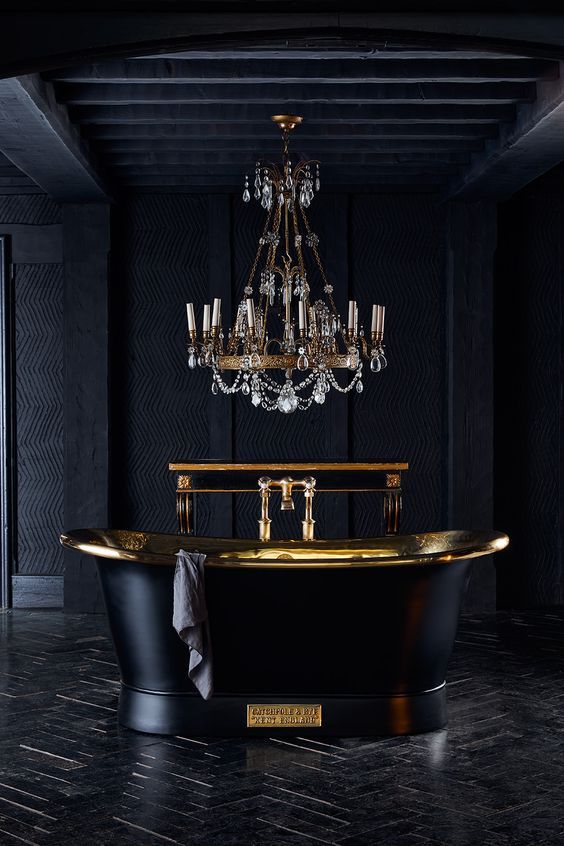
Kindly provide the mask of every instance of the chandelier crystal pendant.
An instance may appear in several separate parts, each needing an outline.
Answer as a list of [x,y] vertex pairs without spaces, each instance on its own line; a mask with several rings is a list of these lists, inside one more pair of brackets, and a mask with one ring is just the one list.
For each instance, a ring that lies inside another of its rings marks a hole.
[[[222,327],[221,300],[216,297],[212,307],[204,304],[202,334],[198,336],[193,302],[187,304],[188,332],[188,365],[192,370],[198,365],[212,368],[212,393],[249,395],[254,406],[287,414],[309,408],[314,401],[322,405],[331,388],[341,393],[362,392],[363,361],[369,362],[371,372],[378,372],[387,366],[383,343],[385,306],[372,305],[370,343],[358,318],[357,301],[349,300],[347,326],[342,322],[333,297],[333,285],[328,282],[318,250],[319,237],[311,230],[306,211],[320,187],[319,161],[302,161],[293,167],[289,154],[289,133],[303,121],[298,115],[276,115],[271,118],[283,132],[282,166],[257,162],[253,187],[254,197],[266,211],[266,221],[242,299],[226,337]],[[317,299],[313,298],[304,256],[308,253],[321,290]],[[333,372],[339,369],[353,373],[346,385],[340,385]],[[243,201],[251,202],[248,174],[244,180]],[[236,371],[236,376],[230,385],[224,379],[224,371]],[[272,377],[278,370],[282,380]]]

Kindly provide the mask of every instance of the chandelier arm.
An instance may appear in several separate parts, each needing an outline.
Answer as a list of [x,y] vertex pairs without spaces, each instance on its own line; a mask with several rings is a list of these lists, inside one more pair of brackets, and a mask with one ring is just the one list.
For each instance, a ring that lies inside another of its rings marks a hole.
[[301,244],[301,240],[297,237],[300,235],[298,219],[296,208],[295,204],[292,215],[292,217],[295,245],[297,255],[300,268],[300,272],[302,276],[305,276],[305,264]]
[[259,260],[261,255],[269,225],[272,214],[272,207],[268,213],[261,237],[259,240],[259,245],[247,282],[247,287],[252,287],[252,283],[255,276]]
[[[324,268],[316,246],[315,241],[311,241],[311,249],[318,267],[325,286],[329,286],[329,283],[325,274]],[[308,235],[313,234],[303,206],[299,203],[300,210]],[[327,291],[327,295],[335,317],[338,317],[338,311],[331,291]]]
[[258,339],[260,344],[263,345],[264,341],[264,336],[267,319],[268,303],[268,297],[260,292],[258,303],[258,313],[263,315],[263,324],[261,328],[261,333]]
[[281,347],[282,343],[281,339],[274,337],[275,338],[270,338],[267,344],[265,342],[264,353],[266,355],[268,355],[268,348],[269,348],[271,344],[278,344],[279,348]]
[[277,165],[273,162],[268,161],[264,162],[260,161],[259,167],[267,173],[265,173],[273,182],[277,182],[281,179],[281,174],[279,169]]
[[270,305],[269,297],[266,295],[261,295],[261,301],[264,305],[264,315],[263,324],[261,328],[260,345],[260,351],[263,352],[265,348],[266,332],[268,316],[268,313]]
[[286,257],[291,261],[289,241],[290,232],[289,229],[289,203],[285,202],[284,205],[284,239],[285,243]]
[[[268,313],[270,304],[270,300],[269,296],[265,295],[263,300],[264,304],[264,318],[260,340],[262,350],[264,350],[266,337]],[[272,272],[275,265],[278,244],[275,240],[270,243],[266,266],[268,271]],[[281,221],[281,209],[279,205],[276,205],[273,218],[272,230],[274,235],[279,237],[279,233]]]
[[302,172],[306,170],[313,165],[319,165],[321,160],[310,159],[312,160],[307,160],[299,162],[296,166],[294,170],[294,178],[298,179],[297,178]]
[[[279,239],[279,235],[281,222],[281,206],[276,205],[272,227],[272,234]],[[271,267],[275,262],[278,245],[275,239],[269,246],[269,252],[267,262],[267,267]]]
[[362,337],[360,340],[361,354],[366,361],[370,361],[371,356],[370,355],[366,338]]

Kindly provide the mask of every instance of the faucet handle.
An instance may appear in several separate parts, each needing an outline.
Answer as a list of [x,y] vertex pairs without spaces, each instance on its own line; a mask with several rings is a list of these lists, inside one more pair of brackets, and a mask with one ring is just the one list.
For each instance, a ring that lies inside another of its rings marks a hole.
[[292,492],[294,481],[291,477],[287,476],[280,480],[281,496],[281,511],[287,511],[294,510],[294,504],[292,496]]

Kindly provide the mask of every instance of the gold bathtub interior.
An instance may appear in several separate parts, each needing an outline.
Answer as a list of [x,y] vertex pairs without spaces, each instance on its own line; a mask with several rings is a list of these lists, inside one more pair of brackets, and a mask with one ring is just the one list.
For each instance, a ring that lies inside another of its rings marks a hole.
[[62,534],[60,540],[63,545],[97,557],[158,565],[173,565],[179,549],[204,553],[207,557],[206,566],[214,567],[265,568],[374,567],[442,563],[488,555],[500,551],[508,544],[509,538],[503,533],[491,531],[445,531],[367,539],[320,540],[307,542],[295,540],[262,542],[246,539],[215,538],[111,529],[79,529]]

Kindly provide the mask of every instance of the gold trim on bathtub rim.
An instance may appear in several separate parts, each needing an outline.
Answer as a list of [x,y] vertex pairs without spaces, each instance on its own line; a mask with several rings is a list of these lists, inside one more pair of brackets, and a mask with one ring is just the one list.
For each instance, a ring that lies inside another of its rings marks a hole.
[[[262,543],[245,539],[205,538],[190,536],[129,532],[112,529],[80,529],[60,535],[61,543],[65,546],[96,557],[151,565],[174,566],[178,549],[198,551],[207,555],[206,567],[249,569],[345,569],[443,564],[453,563],[458,560],[492,554],[504,548],[510,540],[506,534],[490,531],[463,532],[451,531],[368,539],[353,539],[342,541],[294,541]],[[136,542],[138,534],[146,538],[146,547],[139,549]],[[124,542],[130,535],[132,541],[125,547]]]

